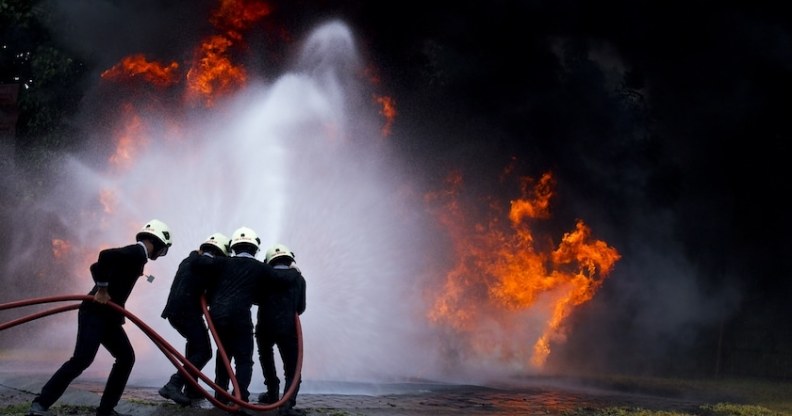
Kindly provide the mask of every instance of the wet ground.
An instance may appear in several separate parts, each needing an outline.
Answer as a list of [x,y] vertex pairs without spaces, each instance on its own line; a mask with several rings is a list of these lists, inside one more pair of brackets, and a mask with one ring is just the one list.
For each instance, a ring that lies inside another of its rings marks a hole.
[[[682,397],[677,393],[671,395],[638,393],[590,387],[568,379],[548,378],[533,378],[518,381],[508,386],[493,387],[426,383],[395,383],[391,384],[324,382],[304,381],[297,406],[307,415],[327,415],[338,416],[351,415],[404,416],[489,415],[562,415],[575,409],[598,409],[610,407],[637,407],[650,410],[686,411],[694,415],[702,404],[713,403],[720,398]],[[215,408],[207,401],[196,403],[191,407],[181,407],[159,396],[156,387],[129,384],[116,411],[136,416],[228,415],[228,412]],[[20,405],[24,411],[46,380],[48,374],[28,374],[0,369],[0,408],[9,409],[11,405]],[[104,380],[85,379],[81,376],[69,388],[59,401],[50,409],[55,415],[92,416],[102,390]],[[277,414],[277,410],[267,411],[250,411],[252,415],[268,416]],[[15,416],[24,414],[13,408],[11,415]]]

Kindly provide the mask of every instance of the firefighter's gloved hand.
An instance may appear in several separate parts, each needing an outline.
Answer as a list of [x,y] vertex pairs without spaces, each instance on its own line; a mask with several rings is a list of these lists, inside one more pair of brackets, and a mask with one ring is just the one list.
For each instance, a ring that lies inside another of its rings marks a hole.
[[294,269],[301,273],[301,271],[298,267],[296,263],[296,262],[293,261],[290,265],[289,268]]
[[107,290],[107,288],[99,288],[97,292],[94,296],[94,301],[95,301],[101,304],[105,304],[111,300],[111,298]]

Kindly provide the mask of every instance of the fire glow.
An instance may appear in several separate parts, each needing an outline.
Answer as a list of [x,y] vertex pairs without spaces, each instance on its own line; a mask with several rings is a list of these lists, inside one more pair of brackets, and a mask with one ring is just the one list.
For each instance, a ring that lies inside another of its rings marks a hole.
[[131,166],[137,155],[146,144],[149,141],[143,132],[144,128],[143,121],[139,115],[134,112],[135,110],[131,104],[126,104],[123,108],[126,115],[123,119],[126,120],[121,132],[118,135],[115,153],[110,158],[111,165],[121,168],[127,168]]
[[[520,362],[541,370],[549,355],[552,342],[563,342],[566,336],[564,323],[575,307],[590,300],[620,257],[617,251],[602,241],[591,239],[591,230],[579,219],[574,230],[564,234],[557,247],[542,249],[530,225],[534,221],[549,218],[550,199],[553,195],[554,182],[551,173],[546,173],[537,182],[530,178],[522,178],[521,198],[511,202],[508,212],[508,225],[501,221],[505,210],[496,201],[489,204],[492,214],[484,224],[474,221],[460,201],[463,183],[461,174],[456,172],[449,176],[445,190],[427,195],[426,202],[436,207],[435,215],[451,236],[456,263],[446,276],[445,283],[439,292],[430,295],[435,301],[428,314],[429,320],[463,335],[473,356],[497,356],[498,360]],[[512,319],[522,311],[538,311],[545,317],[539,336],[531,344],[500,342],[494,341],[487,325],[496,325],[508,333],[523,333],[528,323]]]

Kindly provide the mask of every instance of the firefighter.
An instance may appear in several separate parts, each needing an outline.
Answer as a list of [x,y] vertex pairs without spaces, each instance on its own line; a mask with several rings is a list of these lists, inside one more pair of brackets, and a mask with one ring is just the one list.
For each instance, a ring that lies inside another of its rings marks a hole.
[[279,279],[266,285],[257,298],[258,307],[255,334],[259,358],[263,373],[266,392],[259,395],[258,399],[260,403],[275,403],[280,399],[279,381],[274,358],[274,349],[276,345],[283,364],[284,378],[284,394],[293,383],[297,383],[294,393],[282,409],[282,413],[291,414],[301,413],[294,408],[301,381],[300,374],[296,373],[299,351],[298,337],[295,316],[304,312],[306,308],[306,282],[300,270],[296,265],[294,253],[282,244],[277,244],[266,250],[265,261],[272,266]]
[[[219,257],[228,257],[230,239],[222,233],[213,233],[198,248],[190,253],[180,264],[173,280],[168,298],[161,317],[168,320],[171,326],[186,339],[185,356],[187,360],[200,370],[208,363],[212,356],[212,350],[210,338],[207,326],[203,318],[203,311],[201,305],[201,299],[213,281],[213,276],[204,268],[193,268],[193,264],[198,256]],[[189,405],[193,399],[198,399],[202,397],[196,389],[190,386],[185,386],[186,381],[183,375],[178,371],[170,377],[170,381],[159,390],[160,395],[183,406]],[[197,375],[193,375],[193,379],[197,383]]]
[[110,301],[123,308],[148,260],[155,260],[166,255],[172,244],[169,228],[161,221],[154,219],[144,225],[136,235],[136,244],[101,250],[97,261],[90,266],[91,275],[95,284],[89,293],[94,299],[83,301],[79,307],[76,343],[72,357],[62,365],[46,383],[31,404],[28,416],[50,416],[49,407],[61,397],[70,383],[92,364],[101,344],[115,360],[110,372],[96,412],[96,416],[122,416],[114,410],[122,395],[135,361],[135,352],[122,325],[126,322],[124,315],[106,304]]
[[[229,359],[234,364],[236,377],[238,382],[240,399],[247,402],[250,398],[248,389],[252,376],[254,343],[251,310],[254,299],[254,294],[261,290],[262,281],[274,279],[272,268],[255,257],[260,249],[260,240],[255,231],[247,227],[239,227],[232,235],[230,245],[232,256],[226,259],[212,259],[211,263],[215,268],[219,278],[209,294],[209,311],[218,337]],[[215,383],[227,391],[230,379],[221,356],[216,354]],[[220,402],[228,403],[225,398],[215,392],[215,396]]]

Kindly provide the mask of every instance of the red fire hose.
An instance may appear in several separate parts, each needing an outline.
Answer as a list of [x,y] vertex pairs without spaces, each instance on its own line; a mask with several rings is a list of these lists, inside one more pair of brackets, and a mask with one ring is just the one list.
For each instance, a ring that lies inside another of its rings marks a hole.
[[[218,337],[213,323],[210,317],[204,296],[201,297],[201,305],[209,328],[217,347],[218,353],[230,377],[235,394],[232,395],[216,384],[191,363],[176,349],[160,336],[150,327],[130,312],[111,301],[106,304],[126,316],[145,333],[172,363],[190,385],[204,396],[215,406],[225,411],[236,412],[241,407],[253,410],[264,411],[272,410],[279,407],[292,397],[300,381],[303,353],[303,347],[301,326],[299,315],[295,314],[295,319],[298,341],[298,357],[295,374],[295,378],[288,389],[280,400],[274,403],[265,405],[254,405],[241,400],[240,389],[227,355]],[[28,299],[4,304],[0,304],[0,310],[9,309],[45,303],[68,301],[93,301],[94,297],[90,295],[63,295]],[[58,307],[32,314],[0,324],[0,331],[37,319],[51,315],[79,308],[79,303]],[[234,404],[225,404],[216,399],[212,394],[201,387],[193,377],[198,377],[206,383],[222,397]]]

